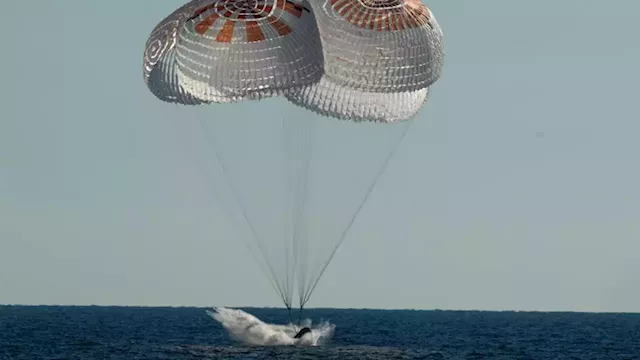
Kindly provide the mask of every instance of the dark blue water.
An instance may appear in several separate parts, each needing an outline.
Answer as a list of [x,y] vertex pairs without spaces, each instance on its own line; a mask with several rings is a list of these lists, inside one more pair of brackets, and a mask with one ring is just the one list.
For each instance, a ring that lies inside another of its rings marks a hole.
[[[203,308],[70,307],[44,307],[0,306],[0,360],[27,359],[242,359],[518,359],[640,359],[640,314],[531,313],[501,312],[347,310],[313,309],[306,313],[315,323],[326,319],[337,326],[329,343],[317,348],[280,347],[248,347],[231,340],[221,325],[208,316]],[[283,323],[287,318],[283,310],[269,309],[243,309],[266,322]]]

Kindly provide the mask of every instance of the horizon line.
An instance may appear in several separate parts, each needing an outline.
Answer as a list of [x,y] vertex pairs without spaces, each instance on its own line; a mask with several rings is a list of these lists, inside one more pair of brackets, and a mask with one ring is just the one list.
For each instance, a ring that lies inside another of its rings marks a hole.
[[[623,314],[627,315],[640,314],[640,311],[611,311],[603,310],[599,311],[577,310],[553,310],[531,309],[493,309],[471,308],[466,309],[462,308],[458,309],[454,308],[387,308],[365,307],[360,308],[352,307],[305,307],[304,310],[335,310],[346,311],[350,310],[363,311],[404,311],[427,312],[490,312],[501,313],[505,312],[522,313],[565,313],[588,314]],[[129,304],[125,305],[103,304],[31,304],[9,303],[0,303],[0,307],[93,307],[116,308],[173,308],[212,309],[217,307],[221,307],[235,309],[270,309],[287,311],[286,307],[245,305],[235,306],[226,306],[178,305],[137,305]]]

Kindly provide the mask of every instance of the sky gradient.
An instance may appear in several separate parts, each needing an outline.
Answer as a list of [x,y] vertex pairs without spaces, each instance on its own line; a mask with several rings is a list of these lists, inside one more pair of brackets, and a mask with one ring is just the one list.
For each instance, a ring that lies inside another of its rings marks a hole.
[[[582,0],[524,2],[501,0],[485,2],[435,0],[428,3],[444,31],[446,56],[443,77],[434,85],[430,98],[316,289],[309,307],[619,311],[640,311],[640,141],[640,115],[637,104],[640,56],[636,30],[638,3],[618,0],[606,3]],[[142,52],[148,34],[158,21],[182,4],[178,1],[156,0],[153,6],[141,1],[38,1],[9,1],[0,12],[5,47],[0,61],[5,69],[0,108],[0,303],[59,304],[281,306],[278,298],[232,230],[222,210],[206,194],[206,185],[175,135],[175,120],[186,115],[179,108],[159,102],[145,87],[141,74]],[[268,101],[255,114],[297,111],[283,101]],[[233,107],[219,107],[220,116],[233,116]]]

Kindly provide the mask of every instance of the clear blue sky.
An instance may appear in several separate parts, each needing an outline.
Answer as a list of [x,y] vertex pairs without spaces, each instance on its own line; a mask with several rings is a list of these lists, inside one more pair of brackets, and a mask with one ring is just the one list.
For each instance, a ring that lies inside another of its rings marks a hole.
[[[334,307],[640,311],[640,192],[638,87],[640,55],[636,32],[639,3],[619,0],[605,3],[583,0],[522,2],[518,1],[434,0],[430,5],[445,32],[446,68],[430,99],[316,290],[309,306]],[[232,231],[221,209],[211,201],[193,163],[184,160],[187,154],[175,137],[175,119],[183,115],[178,108],[159,103],[146,89],[141,76],[142,50],[149,32],[157,22],[179,5],[180,1],[39,1],[9,1],[0,13],[4,44],[1,61],[4,71],[0,111],[0,303],[45,304],[212,305],[280,306],[279,300]],[[264,112],[284,102],[264,102]],[[233,111],[224,107],[219,114],[228,117]]]

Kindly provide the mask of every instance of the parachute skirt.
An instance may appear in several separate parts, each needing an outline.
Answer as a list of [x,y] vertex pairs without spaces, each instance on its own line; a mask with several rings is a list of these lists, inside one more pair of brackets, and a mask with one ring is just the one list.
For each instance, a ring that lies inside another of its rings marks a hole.
[[175,103],[186,105],[199,105],[209,103],[195,96],[189,91],[181,86],[177,68],[175,65],[175,52],[173,49],[166,52],[163,58],[150,68],[149,72],[145,79],[151,92],[159,99],[166,102]]
[[316,84],[287,92],[286,98],[294,104],[308,109],[322,115],[344,120],[357,121],[370,121],[388,123],[392,123],[409,119],[416,115],[428,98],[428,88],[413,91],[390,93],[365,92],[333,83],[328,78],[324,77]]

